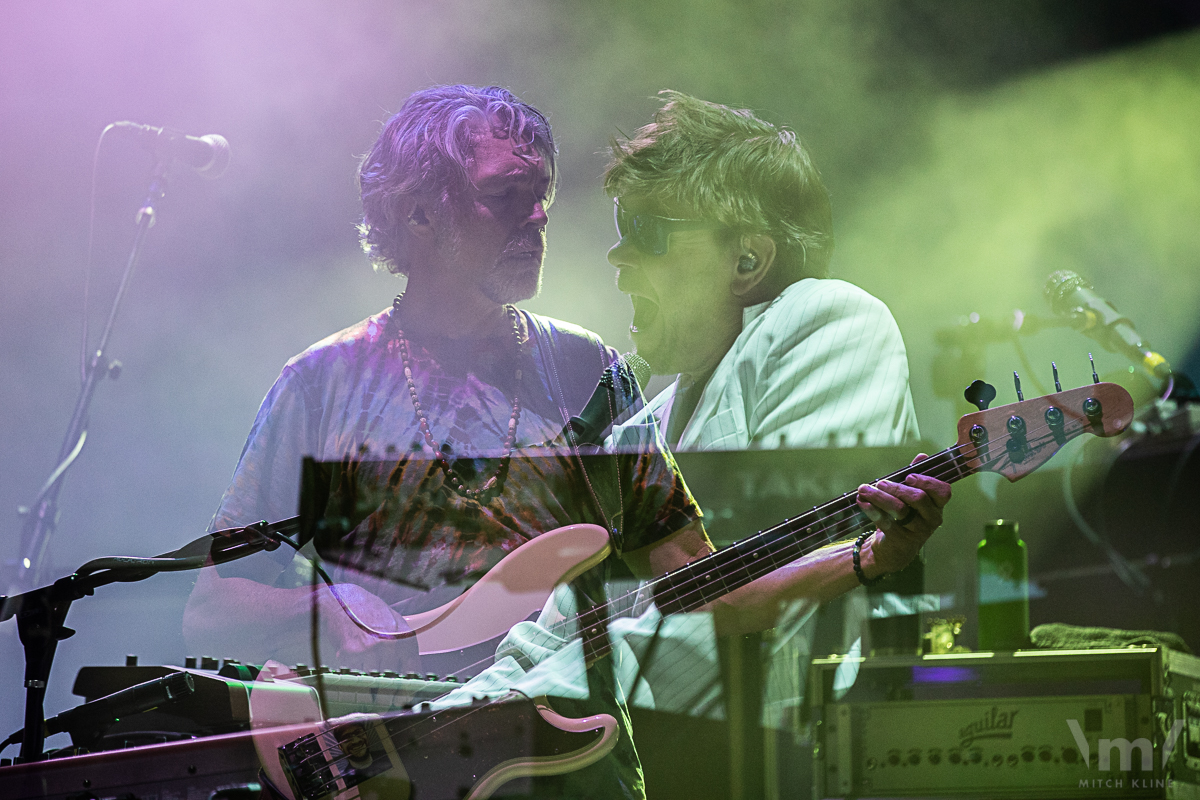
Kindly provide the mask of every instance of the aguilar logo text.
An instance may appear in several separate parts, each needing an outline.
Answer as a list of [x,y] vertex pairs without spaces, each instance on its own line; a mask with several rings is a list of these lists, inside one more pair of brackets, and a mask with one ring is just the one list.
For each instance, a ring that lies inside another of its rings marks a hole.
[[1014,709],[1003,713],[996,707],[992,707],[988,712],[978,719],[961,728],[959,733],[961,746],[965,747],[981,739],[1011,739],[1013,726],[1018,710]]

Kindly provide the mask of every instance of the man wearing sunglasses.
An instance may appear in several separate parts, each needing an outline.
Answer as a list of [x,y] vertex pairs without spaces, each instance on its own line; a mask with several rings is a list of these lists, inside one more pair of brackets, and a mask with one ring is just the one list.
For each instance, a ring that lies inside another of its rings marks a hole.
[[[826,277],[833,241],[830,201],[811,157],[794,133],[758,119],[753,114],[665,90],[663,108],[630,139],[614,140],[604,188],[614,199],[619,242],[608,252],[620,290],[629,295],[633,306],[632,340],[656,374],[678,374],[674,383],[652,400],[630,428],[652,415],[674,451],[903,445],[918,439],[903,339],[886,305],[856,286]],[[798,658],[794,655],[774,662],[767,690],[783,708],[796,703]],[[949,500],[949,486],[911,477],[907,489],[939,509]],[[860,591],[856,601],[843,604],[845,641],[853,642],[869,609]],[[898,506],[884,524],[889,532],[923,524],[917,513]],[[809,614],[793,642],[803,651],[802,638],[811,634],[816,618]],[[799,571],[824,569],[821,550]],[[681,633],[701,653],[704,632]]]
[[678,381],[651,403],[673,449],[698,450],[905,444],[918,439],[904,345],[895,322],[884,304],[852,284],[825,278],[833,243],[830,201],[811,158],[795,135],[741,111],[665,91],[666,105],[633,138],[613,143],[614,160],[605,175],[605,188],[614,199],[619,240],[607,258],[618,270],[618,288],[630,296],[634,311],[631,339],[656,374],[679,374]]

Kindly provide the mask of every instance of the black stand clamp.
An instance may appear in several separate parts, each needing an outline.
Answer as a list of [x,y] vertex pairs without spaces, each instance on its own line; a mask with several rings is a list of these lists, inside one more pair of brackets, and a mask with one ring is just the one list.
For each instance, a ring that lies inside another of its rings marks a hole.
[[160,572],[196,569],[210,564],[227,562],[264,550],[273,550],[280,546],[282,536],[298,533],[300,526],[298,517],[271,524],[264,523],[207,534],[177,550],[151,558],[113,557],[95,559],[50,585],[9,597],[0,596],[0,622],[16,616],[19,636],[24,648],[26,701],[24,729],[19,757],[21,762],[42,760],[45,736],[44,702],[47,684],[58,643],[74,634],[64,623],[72,602],[93,593],[97,587],[111,583],[140,581]]

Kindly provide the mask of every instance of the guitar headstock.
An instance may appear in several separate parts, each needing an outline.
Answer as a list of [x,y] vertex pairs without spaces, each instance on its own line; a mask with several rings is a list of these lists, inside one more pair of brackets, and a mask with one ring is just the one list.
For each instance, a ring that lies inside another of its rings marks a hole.
[[1000,473],[1013,482],[1041,466],[1069,441],[1085,433],[1108,437],[1124,432],[1133,421],[1134,405],[1128,392],[1121,386],[1110,383],[1098,383],[965,415],[958,421],[959,460],[975,472],[990,471]]

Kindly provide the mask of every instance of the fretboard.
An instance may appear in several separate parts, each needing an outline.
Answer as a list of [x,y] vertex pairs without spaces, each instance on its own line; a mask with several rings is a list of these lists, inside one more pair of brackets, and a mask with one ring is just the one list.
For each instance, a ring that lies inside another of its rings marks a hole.
[[[692,611],[822,547],[872,529],[876,526],[857,506],[857,492],[851,492],[695,561],[656,580],[654,590],[655,603],[664,615]],[[901,482],[912,473],[930,474],[950,483],[975,473],[961,447],[955,446],[885,477],[886,481]]]

